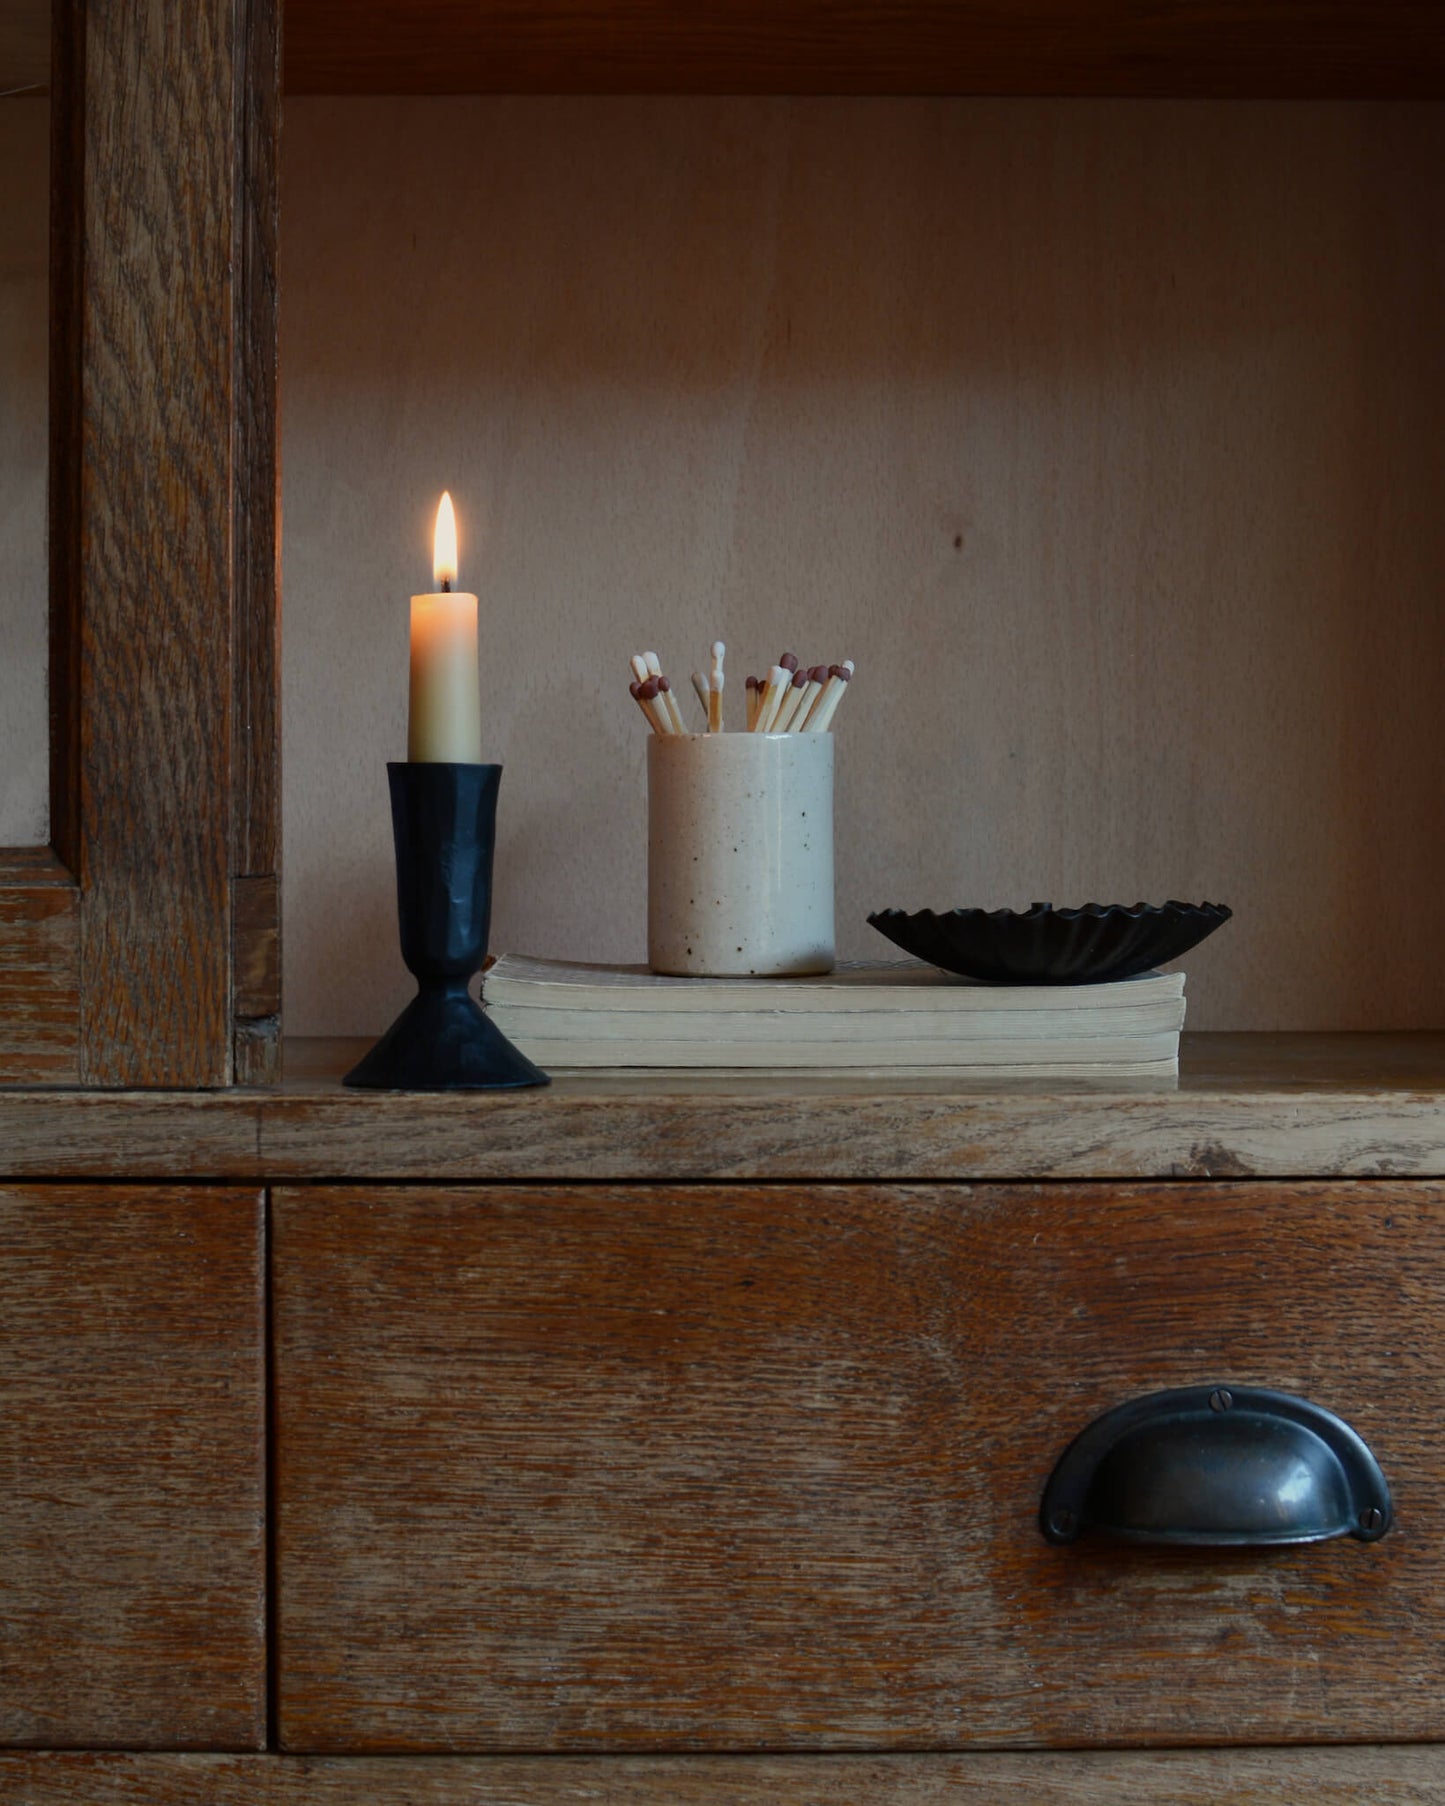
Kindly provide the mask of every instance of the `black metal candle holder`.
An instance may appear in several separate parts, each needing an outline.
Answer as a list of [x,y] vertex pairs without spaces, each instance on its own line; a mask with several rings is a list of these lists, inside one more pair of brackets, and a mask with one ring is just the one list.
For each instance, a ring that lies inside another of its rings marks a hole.
[[503,767],[493,764],[388,762],[396,863],[399,928],[403,960],[418,981],[418,994],[344,1082],[351,1087],[428,1091],[514,1088],[545,1085],[549,1078],[509,1042],[469,994],[468,983],[481,967],[488,947],[496,804]]

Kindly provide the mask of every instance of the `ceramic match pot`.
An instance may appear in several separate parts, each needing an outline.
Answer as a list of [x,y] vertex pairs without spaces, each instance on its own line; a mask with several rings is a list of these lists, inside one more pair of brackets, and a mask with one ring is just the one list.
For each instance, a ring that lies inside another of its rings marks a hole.
[[652,736],[648,743],[648,961],[658,974],[727,977],[816,974],[831,971],[834,961],[833,736],[825,733],[771,735],[734,733]]
[[542,1085],[549,1079],[508,1041],[469,994],[469,983],[485,958],[489,931],[496,806],[502,766],[484,764],[391,762],[388,767],[396,861],[399,928],[403,960],[418,982],[418,995],[344,1081],[348,1086],[400,1090],[498,1089]]

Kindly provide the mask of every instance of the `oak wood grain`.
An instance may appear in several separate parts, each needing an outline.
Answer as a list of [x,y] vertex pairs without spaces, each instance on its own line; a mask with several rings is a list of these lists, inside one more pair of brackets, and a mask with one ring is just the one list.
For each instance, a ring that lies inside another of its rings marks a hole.
[[235,1017],[245,1020],[276,1016],[280,1009],[280,965],[279,886],[276,874],[234,879],[232,889],[233,963],[232,997]]
[[279,1014],[270,1017],[257,1019],[237,1019],[233,1031],[233,1079],[237,1086],[257,1087],[275,1085],[281,1071],[283,1041]]
[[33,1090],[0,1092],[0,1176],[561,1180],[1162,1178],[1445,1175],[1445,1037],[1434,1035],[1185,1035],[1178,1089],[1032,1086],[899,1073],[557,1074],[546,1092],[489,1094],[357,1093],[340,1084],[364,1043],[291,1043],[286,1084],[274,1091],[53,1095]]
[[228,1079],[231,588],[234,179],[238,9],[226,0],[205,0],[179,11],[159,0],[133,7],[82,8],[85,158],[80,385],[80,780],[82,921],[82,1077],[88,1085],[216,1085]]
[[[91,1085],[219,1085],[232,1075],[230,875],[256,881],[240,932],[239,971],[255,1015],[275,1016],[278,1005],[254,995],[275,960],[279,925],[277,791],[276,141],[279,116],[279,23],[274,0],[207,0],[175,17],[165,5],[98,9],[56,0],[53,30],[50,553],[51,818],[54,856],[78,886],[79,956],[69,943],[50,972],[20,930],[0,918],[0,947],[15,1003],[0,1079],[78,1078]],[[57,1068],[49,1042],[20,1045],[38,1018],[53,1014],[58,988],[78,1004],[78,1064]],[[240,1059],[249,1082],[275,1078],[280,1036],[247,1034]]]
[[1337,1806],[1435,1806],[1445,1798],[1445,1751],[1435,1747],[1364,1747],[1336,1749],[922,1756],[619,1758],[300,1758],[273,1756],[0,1753],[0,1791],[17,1806],[781,1806],[951,1806],[960,1801],[1023,1800],[1034,1806],[1295,1806],[1302,1798]]
[[[279,1190],[274,1196],[279,1725],[283,1748],[314,1751],[710,1750],[1262,1743],[1445,1735],[1445,1516],[1438,1428],[1445,1399],[1445,1185],[1339,1184],[1165,1187]],[[1336,1409],[1372,1444],[1393,1489],[1397,1526],[1381,1544],[1199,1553],[1084,1542],[1052,1549],[1035,1528],[1039,1496],[1056,1457],[1096,1414],[1138,1393],[1213,1380],[1280,1387]]]
[[240,1027],[241,1021],[280,1016],[280,556],[277,274],[281,34],[277,0],[250,0],[240,11],[236,229],[234,473],[232,560],[234,688],[232,719],[233,1018],[232,1076],[240,1084],[274,1083],[280,1072],[279,1020],[265,1035]]
[[52,847],[29,846],[0,848],[0,889],[74,888],[75,878]]
[[709,0],[680,7],[665,0],[549,0],[540,6],[469,0],[288,0],[285,80],[292,92],[362,93],[549,92],[1116,94],[1197,96],[1437,95],[1445,91],[1445,54],[1431,6],[1404,0],[1278,0],[1266,9],[1237,0],[1141,7],[1118,0],[1039,0],[1004,5],[988,0],[872,0],[841,7],[830,0]]
[[79,902],[74,886],[41,882],[33,887],[8,889],[0,882],[0,1052],[0,1084],[75,1084],[79,1077]]
[[38,1186],[0,1191],[0,1741],[8,1744],[260,1748],[265,1732],[263,1491],[262,1198],[255,1190],[112,1187],[93,1189]]

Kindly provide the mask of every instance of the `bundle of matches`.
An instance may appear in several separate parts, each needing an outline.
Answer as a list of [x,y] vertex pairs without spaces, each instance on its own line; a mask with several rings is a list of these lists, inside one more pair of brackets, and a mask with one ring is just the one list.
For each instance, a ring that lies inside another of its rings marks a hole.
[[800,668],[797,656],[791,653],[784,653],[765,679],[747,678],[748,731],[762,733],[827,732],[856,667],[850,659],[839,665]]
[[633,655],[630,663],[636,679],[629,686],[633,699],[638,702],[654,733],[683,735],[686,731],[679,708],[668,679],[662,672],[658,656],[654,651]]
[[[832,721],[855,669],[852,659],[837,665],[802,668],[796,655],[785,651],[766,679],[748,676],[745,687],[747,732],[770,734],[831,731]],[[655,652],[636,654],[630,660],[635,679],[629,687],[654,732],[661,735],[687,733],[678,704]],[[708,678],[694,670],[690,681],[704,713],[706,733],[723,732],[723,712],[725,643],[713,643]]]

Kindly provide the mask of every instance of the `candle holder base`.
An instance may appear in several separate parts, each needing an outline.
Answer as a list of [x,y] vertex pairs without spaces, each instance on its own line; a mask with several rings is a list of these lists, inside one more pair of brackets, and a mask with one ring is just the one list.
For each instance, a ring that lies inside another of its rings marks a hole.
[[548,1084],[547,1076],[514,1047],[464,988],[456,991],[422,991],[405,1009],[382,1038],[344,1079],[345,1085],[363,1088],[428,1091],[518,1088]]
[[419,983],[419,993],[343,1083],[358,1088],[435,1091],[506,1089],[548,1084],[548,1077],[511,1044],[468,993],[468,982],[483,964],[489,932],[495,813],[501,766],[464,763],[391,762],[388,766],[396,860],[399,928],[404,961]]

